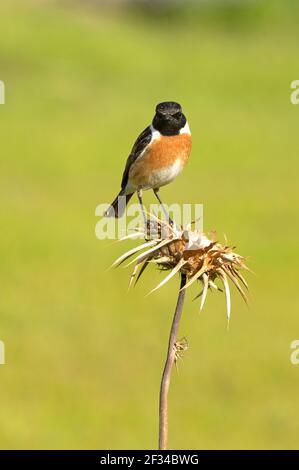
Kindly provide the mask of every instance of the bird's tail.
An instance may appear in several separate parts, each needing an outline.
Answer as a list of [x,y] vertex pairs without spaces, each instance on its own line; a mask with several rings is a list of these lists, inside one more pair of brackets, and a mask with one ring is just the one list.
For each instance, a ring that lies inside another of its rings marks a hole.
[[123,190],[122,189],[110,206],[106,211],[104,215],[104,216],[109,217],[113,217],[118,218],[122,217],[125,211],[126,207],[126,206],[133,195],[134,193],[125,195]]

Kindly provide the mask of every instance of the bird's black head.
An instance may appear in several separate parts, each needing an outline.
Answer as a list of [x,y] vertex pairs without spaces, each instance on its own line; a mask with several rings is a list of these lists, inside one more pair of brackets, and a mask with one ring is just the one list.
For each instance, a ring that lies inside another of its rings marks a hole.
[[157,130],[163,135],[170,136],[179,134],[180,130],[185,126],[186,122],[186,118],[182,112],[181,105],[175,102],[161,102],[156,107],[156,113],[153,120],[153,127]]

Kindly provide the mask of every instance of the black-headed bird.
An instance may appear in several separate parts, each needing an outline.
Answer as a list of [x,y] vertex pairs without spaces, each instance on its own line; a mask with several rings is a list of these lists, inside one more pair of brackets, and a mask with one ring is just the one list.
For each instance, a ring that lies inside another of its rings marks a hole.
[[127,204],[136,191],[145,219],[142,197],[142,190],[154,189],[153,190],[164,211],[164,207],[158,193],[159,188],[171,182],[180,174],[187,162],[191,151],[192,142],[190,129],[186,118],[182,111],[181,105],[175,102],[162,102],[157,105],[154,117],[151,124],[140,134],[135,143],[127,160],[122,179],[120,192],[106,212],[105,215],[109,217],[121,217],[125,210]]

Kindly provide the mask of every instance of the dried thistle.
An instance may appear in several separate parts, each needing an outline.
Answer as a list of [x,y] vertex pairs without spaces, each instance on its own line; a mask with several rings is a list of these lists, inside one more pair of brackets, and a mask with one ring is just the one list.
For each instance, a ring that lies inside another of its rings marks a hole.
[[183,358],[183,354],[189,347],[188,341],[187,338],[183,337],[181,340],[177,340],[174,345],[175,353],[175,357],[174,361],[176,365],[179,360]]
[[249,287],[239,270],[248,270],[244,257],[234,252],[235,247],[231,247],[210,239],[202,232],[191,229],[191,226],[180,229],[152,216],[144,229],[136,233],[143,234],[145,242],[125,253],[114,262],[112,266],[118,266],[134,255],[138,255],[126,266],[134,264],[134,268],[130,278],[129,286],[138,281],[146,268],[150,264],[155,264],[162,270],[169,271],[166,276],[150,293],[155,291],[164,285],[179,272],[186,276],[186,283],[182,289],[186,289],[197,281],[201,282],[202,290],[196,297],[201,297],[200,310],[203,309],[207,295],[209,289],[222,290],[216,283],[218,278],[222,283],[226,297],[227,317],[229,322],[231,310],[231,302],[229,280],[233,283],[246,303],[247,299],[245,291]]
[[249,287],[239,270],[244,269],[248,270],[243,257],[234,251],[235,247],[221,244],[214,239],[210,239],[203,233],[197,230],[192,230],[190,226],[183,228],[178,228],[151,215],[144,229],[139,230],[132,234],[125,236],[122,240],[135,238],[140,236],[145,240],[142,244],[126,252],[115,261],[112,266],[118,266],[136,255],[127,265],[134,265],[129,284],[130,288],[135,278],[135,285],[148,265],[155,264],[162,270],[169,272],[166,276],[150,293],[155,291],[164,285],[176,274],[180,272],[181,281],[178,299],[170,331],[167,355],[161,381],[159,403],[159,449],[167,449],[168,429],[168,393],[172,368],[182,356],[188,345],[186,339],[177,340],[177,336],[182,312],[186,289],[197,281],[201,284],[201,290],[196,298],[201,297],[200,310],[203,308],[209,289],[222,290],[217,284],[218,279],[222,282],[226,296],[227,318],[230,319],[231,303],[229,279],[235,286],[246,303],[248,298],[243,290]]

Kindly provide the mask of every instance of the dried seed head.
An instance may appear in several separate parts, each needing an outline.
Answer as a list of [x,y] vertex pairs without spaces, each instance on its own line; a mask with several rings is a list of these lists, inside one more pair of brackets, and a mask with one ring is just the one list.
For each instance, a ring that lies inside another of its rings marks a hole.
[[130,286],[140,268],[139,274],[136,279],[136,283],[147,266],[151,263],[157,264],[160,269],[169,270],[169,274],[151,292],[163,286],[179,271],[188,277],[184,290],[196,281],[200,281],[202,285],[202,291],[199,295],[201,299],[200,309],[202,310],[209,289],[221,290],[215,282],[219,278],[222,282],[227,302],[227,316],[229,321],[231,307],[229,279],[235,286],[246,303],[247,299],[244,289],[248,288],[246,281],[239,271],[243,269],[248,269],[242,256],[233,251],[234,247],[223,245],[214,240],[210,240],[205,234],[197,230],[191,230],[190,226],[184,229],[180,229],[154,217],[156,216],[151,216],[144,231],[145,243],[129,251],[116,260],[113,266],[121,264],[135,254],[138,254],[129,264],[136,263],[130,281]]

